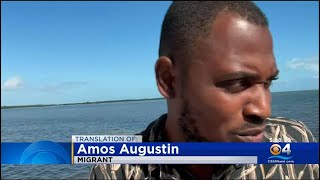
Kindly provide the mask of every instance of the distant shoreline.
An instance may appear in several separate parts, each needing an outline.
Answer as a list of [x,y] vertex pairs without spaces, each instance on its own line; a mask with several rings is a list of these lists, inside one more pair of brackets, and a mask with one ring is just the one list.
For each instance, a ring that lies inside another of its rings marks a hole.
[[[141,101],[145,101],[156,100],[165,99],[163,98],[147,98],[143,99],[131,99],[117,100],[103,101],[87,102],[73,103],[55,104],[46,104],[28,105],[24,105],[6,106],[1,106],[1,109],[5,109],[20,108],[38,107],[56,106],[69,105],[73,105],[90,104],[94,104],[107,103],[124,102]],[[317,89],[313,90],[306,90],[292,91],[274,92],[272,93],[289,93],[293,92],[308,91],[320,91]]]
[[96,104],[107,103],[124,102],[141,101],[147,101],[156,100],[165,99],[163,98],[147,98],[145,99],[132,99],[118,100],[102,101],[88,102],[74,103],[56,104],[45,104],[29,105],[25,105],[7,106],[1,106],[1,109],[5,109],[20,108],[38,107],[56,106],[73,105],[90,104]]

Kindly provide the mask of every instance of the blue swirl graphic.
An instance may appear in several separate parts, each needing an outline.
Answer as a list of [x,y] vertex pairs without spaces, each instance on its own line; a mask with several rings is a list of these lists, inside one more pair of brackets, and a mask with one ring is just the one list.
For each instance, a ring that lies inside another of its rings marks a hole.
[[287,160],[292,158],[294,156],[289,157],[279,156],[272,156],[267,159],[275,159],[273,158],[278,159]]
[[58,144],[51,141],[39,141],[34,143],[33,143],[26,148],[22,154],[20,160],[20,164],[69,164],[70,162],[70,158],[68,154],[62,146]]

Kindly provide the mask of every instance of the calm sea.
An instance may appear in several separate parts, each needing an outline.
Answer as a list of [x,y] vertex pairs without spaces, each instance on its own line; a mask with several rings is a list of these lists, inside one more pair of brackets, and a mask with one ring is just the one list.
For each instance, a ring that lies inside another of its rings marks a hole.
[[[134,134],[141,131],[151,122],[166,112],[166,104],[164,100],[154,100],[150,101],[122,102],[115,103],[78,105],[27,108],[5,109],[1,109],[1,142],[31,142],[43,140],[48,140],[56,142],[71,142],[71,135],[80,134],[86,135],[87,134],[113,135],[120,134]],[[319,142],[319,90],[307,91],[289,92],[273,93],[272,114],[276,116],[286,117],[299,120],[305,123],[310,129]],[[1,165],[1,179],[87,179],[91,165]]]

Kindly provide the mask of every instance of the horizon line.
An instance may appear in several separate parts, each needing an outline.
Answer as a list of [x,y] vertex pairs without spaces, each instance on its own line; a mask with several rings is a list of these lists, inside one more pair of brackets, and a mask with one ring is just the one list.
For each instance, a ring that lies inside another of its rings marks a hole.
[[[108,103],[121,102],[138,101],[156,100],[165,99],[164,97],[156,97],[152,98],[148,98],[130,99],[125,99],[111,100],[93,101],[88,101],[71,103],[67,103],[49,104],[36,104],[18,105],[5,105],[1,106],[1,109],[15,108],[24,107],[36,107],[53,106],[69,105],[86,104],[91,104]],[[319,89],[309,89],[307,90],[298,90],[286,91],[282,91],[270,92],[273,93],[280,93],[291,92],[308,91],[319,91]]]

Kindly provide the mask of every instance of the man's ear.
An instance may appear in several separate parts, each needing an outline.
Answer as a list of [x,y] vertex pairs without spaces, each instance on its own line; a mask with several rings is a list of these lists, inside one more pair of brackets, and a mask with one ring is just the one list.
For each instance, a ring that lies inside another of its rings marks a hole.
[[174,67],[173,63],[171,59],[165,56],[161,56],[157,61],[155,66],[155,70],[157,85],[159,92],[167,99],[171,99],[175,97],[175,91],[174,84],[176,80],[176,76],[175,74]]

